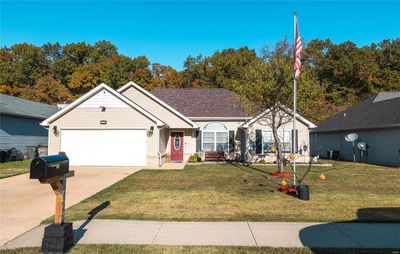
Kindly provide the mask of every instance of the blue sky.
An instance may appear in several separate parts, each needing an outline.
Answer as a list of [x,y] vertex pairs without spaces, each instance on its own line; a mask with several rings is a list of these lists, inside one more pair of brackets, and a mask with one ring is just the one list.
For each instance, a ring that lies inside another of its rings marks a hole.
[[248,46],[258,51],[265,45],[274,46],[275,42],[287,36],[292,42],[293,32],[293,10],[298,12],[301,35],[306,41],[316,38],[324,39],[329,38],[335,43],[351,40],[360,46],[380,41],[383,39],[400,37],[400,0],[386,2],[382,1],[285,1],[278,2],[268,1],[247,2],[233,1],[212,2],[208,1],[184,1],[172,2],[166,1],[156,2],[120,1],[116,2],[104,1],[46,1],[1,1],[0,46],[9,46],[16,43],[28,42],[37,45],[41,45],[47,42],[59,42],[63,44],[81,41],[92,43],[99,40],[108,40],[114,43],[122,54],[133,56],[145,55],[152,61],[182,69],[183,62],[188,55],[211,55],[215,50],[233,47]]

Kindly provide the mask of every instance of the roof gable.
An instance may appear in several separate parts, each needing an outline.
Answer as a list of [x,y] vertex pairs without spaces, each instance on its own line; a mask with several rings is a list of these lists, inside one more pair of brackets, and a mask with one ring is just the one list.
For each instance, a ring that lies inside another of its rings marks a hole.
[[162,88],[151,91],[152,94],[166,103],[186,116],[190,118],[214,118],[218,117],[223,118],[249,118],[249,115],[234,92],[228,90],[223,88],[213,88],[209,89],[205,88]]
[[120,99],[115,96],[105,89],[101,90],[103,91],[100,91],[76,107],[81,108],[97,108],[101,107],[114,108],[129,108],[130,106],[126,103]]
[[[103,98],[106,104],[115,106],[122,105],[118,103],[123,103],[123,104],[133,108],[141,113],[147,117],[159,126],[165,125],[164,123],[156,117],[134,103],[130,100],[103,83],[102,83],[64,108],[51,116],[42,122],[41,125],[48,126],[52,122],[61,117],[73,109],[79,106],[88,107],[94,107],[99,104],[99,99]],[[98,94],[104,92],[102,96]],[[116,102],[117,99],[120,102]]]
[[[272,109],[268,108],[253,118],[249,121],[245,123],[240,127],[245,128],[247,128],[258,121],[259,120],[263,117],[270,112],[270,110]],[[308,128],[315,128],[316,126],[316,125],[302,116],[296,113],[296,119],[301,122],[305,124]],[[279,106],[282,110],[288,114],[293,115],[293,110],[292,110],[284,105],[279,105]]]
[[185,124],[188,124],[194,128],[198,128],[199,126],[179,111],[169,105],[162,100],[146,90],[137,84],[131,81],[125,85],[117,90],[120,94],[125,93],[130,89],[135,89],[155,103],[159,105],[167,110],[177,117],[185,122]]

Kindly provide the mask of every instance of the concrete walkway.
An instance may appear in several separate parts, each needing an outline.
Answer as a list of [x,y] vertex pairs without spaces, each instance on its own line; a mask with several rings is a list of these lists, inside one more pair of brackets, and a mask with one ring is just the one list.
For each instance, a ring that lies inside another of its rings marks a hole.
[[[10,240],[31,229],[39,225],[41,221],[53,215],[55,207],[55,195],[51,188],[48,184],[40,184],[39,181],[29,179],[29,173],[17,176],[6,178],[0,180],[0,245],[4,244]],[[124,178],[130,174],[139,170],[138,168],[126,168],[122,167],[118,168],[80,167],[71,168],[75,171],[75,176],[67,180],[67,188],[66,207],[71,206]]]
[[[93,220],[91,221],[80,221],[74,222],[75,234],[75,242],[79,244],[149,244],[172,245],[217,245],[250,246],[295,247],[357,248],[400,248],[400,224],[389,224],[377,223],[373,224],[361,223],[333,223],[329,224],[311,223],[247,222],[169,222],[147,221],[107,220]],[[39,226],[11,241],[1,248],[11,248],[35,246],[40,246],[43,234],[44,226]]]

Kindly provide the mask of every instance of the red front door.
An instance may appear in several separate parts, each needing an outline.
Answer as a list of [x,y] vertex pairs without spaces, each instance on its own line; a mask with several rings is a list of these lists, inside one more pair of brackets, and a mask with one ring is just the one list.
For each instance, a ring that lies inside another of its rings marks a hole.
[[170,144],[171,148],[171,161],[183,161],[183,146],[184,142],[183,137],[183,132],[171,132]]

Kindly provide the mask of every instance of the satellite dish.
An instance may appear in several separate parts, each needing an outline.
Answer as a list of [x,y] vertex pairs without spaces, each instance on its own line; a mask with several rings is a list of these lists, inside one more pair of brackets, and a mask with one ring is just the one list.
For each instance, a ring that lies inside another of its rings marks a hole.
[[349,142],[353,142],[357,140],[358,138],[358,134],[356,133],[351,133],[345,136],[345,140]]
[[357,161],[356,160],[355,157],[355,143],[354,143],[358,138],[358,134],[356,133],[350,133],[345,136],[345,140],[349,142],[352,142],[353,150],[353,162]]
[[358,149],[362,151],[366,151],[367,149],[367,144],[364,142],[359,142],[357,145]]

